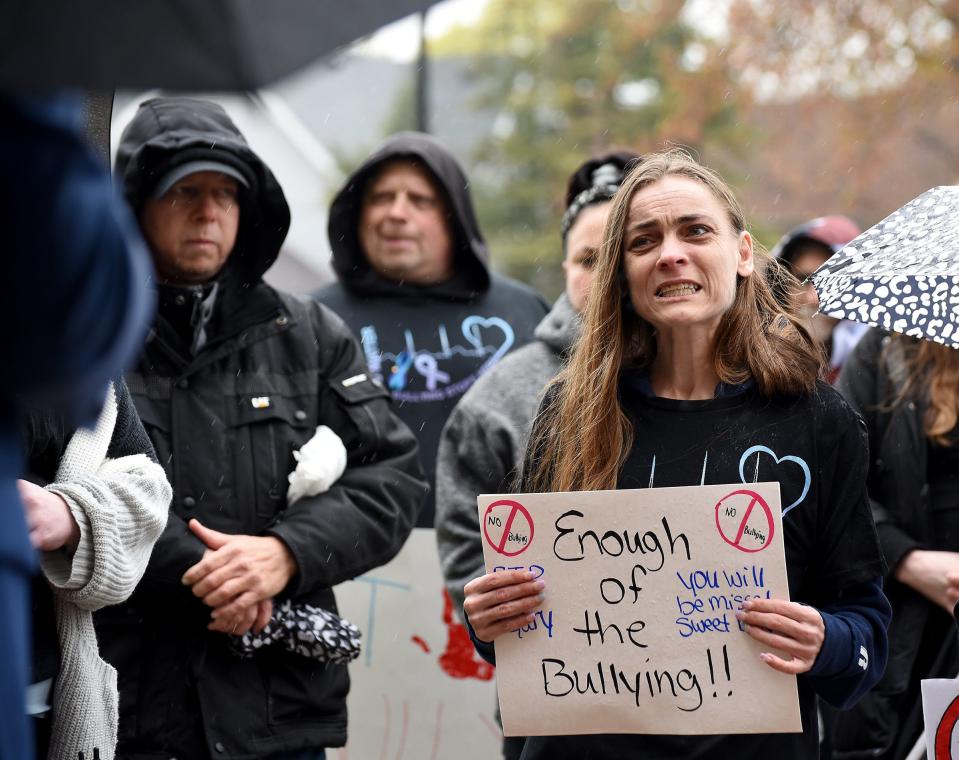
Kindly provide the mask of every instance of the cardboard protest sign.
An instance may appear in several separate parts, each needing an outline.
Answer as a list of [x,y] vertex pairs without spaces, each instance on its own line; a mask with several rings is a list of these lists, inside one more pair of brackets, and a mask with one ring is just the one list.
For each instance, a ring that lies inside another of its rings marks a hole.
[[767,648],[744,633],[734,615],[743,602],[753,597],[789,599],[778,482],[589,492],[479,496],[478,500],[487,572],[527,567],[545,582],[545,599],[532,624],[496,639],[497,684],[506,736],[607,733],[688,734],[802,732],[796,678],[773,670],[758,658]]
[[933,760],[950,760],[954,757],[959,758],[959,733],[956,729],[959,722],[959,679],[927,679],[921,681],[922,704],[925,729],[925,736],[927,757]]

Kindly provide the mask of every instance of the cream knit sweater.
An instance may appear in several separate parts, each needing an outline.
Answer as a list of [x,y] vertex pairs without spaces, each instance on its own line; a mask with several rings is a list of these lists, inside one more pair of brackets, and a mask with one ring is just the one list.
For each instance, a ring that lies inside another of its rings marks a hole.
[[144,454],[106,459],[117,417],[116,392],[111,384],[106,402],[94,431],[79,430],[71,438],[60,461],[55,481],[46,488],[64,498],[80,529],[80,542],[72,558],[60,551],[42,553],[41,568],[53,590],[60,651],[60,669],[56,679],[53,698],[53,731],[48,760],[77,760],[81,751],[88,760],[97,748],[101,760],[113,760],[117,738],[118,704],[116,671],[100,658],[91,612],[126,600],[135,588],[147,566],[155,542],[165,526],[172,490],[161,467]]

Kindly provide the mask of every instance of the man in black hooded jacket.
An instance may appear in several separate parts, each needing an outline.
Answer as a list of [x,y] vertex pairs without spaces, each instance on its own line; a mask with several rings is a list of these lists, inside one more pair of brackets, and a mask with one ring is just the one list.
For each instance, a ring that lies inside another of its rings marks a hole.
[[[289,208],[277,182],[219,105],[185,98],[163,98],[144,102],[121,138],[115,169],[151,249],[159,292],[159,313],[140,362],[126,377],[134,400],[175,491],[168,526],[157,544],[143,582],[129,602],[97,616],[102,653],[118,670],[121,695],[118,758],[274,758],[312,760],[323,757],[323,748],[346,743],[347,667],[311,660],[272,644],[245,660],[234,654],[231,637],[265,626],[276,602],[287,599],[335,611],[332,586],[388,561],[399,550],[411,530],[425,490],[413,436],[391,410],[386,390],[368,374],[359,346],[341,321],[325,308],[276,291],[261,280],[275,259],[289,226]],[[343,441],[347,454],[346,469],[328,491],[287,503],[287,477],[295,465],[293,453],[311,439],[319,425],[326,425]]]
[[[360,339],[371,373],[388,386],[399,403],[398,412],[419,440],[424,467],[433,485],[436,455],[442,429],[457,400],[507,353],[533,340],[533,330],[550,309],[548,303],[530,287],[489,271],[487,248],[475,217],[466,174],[450,152],[427,134],[407,132],[391,136],[350,176],[332,203],[329,218],[329,235],[337,281],[316,293],[316,298],[340,315]],[[430,494],[416,526],[434,528],[434,500]]]

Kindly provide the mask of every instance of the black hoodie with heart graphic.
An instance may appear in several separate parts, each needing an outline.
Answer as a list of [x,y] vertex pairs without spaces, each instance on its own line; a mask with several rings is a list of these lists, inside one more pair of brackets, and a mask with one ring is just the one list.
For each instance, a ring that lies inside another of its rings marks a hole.
[[[656,397],[645,368],[631,367],[620,374],[619,401],[634,430],[633,442],[617,476],[617,490],[727,485],[729,493],[717,503],[682,500],[683,508],[702,525],[695,533],[670,533],[662,562],[637,566],[642,587],[648,574],[662,569],[675,585],[675,604],[656,605],[641,587],[626,592],[621,608],[635,614],[642,626],[637,637],[617,638],[610,604],[600,604],[605,634],[582,641],[551,660],[527,652],[542,687],[559,708],[575,704],[583,714],[603,700],[603,710],[621,708],[639,732],[644,724],[651,734],[633,733],[529,736],[523,748],[523,760],[563,760],[763,758],[801,760],[820,757],[817,699],[846,710],[877,684],[889,654],[887,631],[892,614],[881,580],[886,571],[873,520],[866,484],[869,459],[866,426],[835,389],[820,381],[811,395],[776,398],[763,396],[752,382],[718,385],[713,399],[684,400]],[[790,599],[817,611],[824,629],[813,664],[796,676],[769,673],[782,689],[796,690],[803,731],[766,733],[762,729],[787,714],[750,668],[768,668],[754,659],[776,639],[749,638],[736,613],[749,598],[781,598],[786,589],[774,586],[764,572],[775,560],[762,550],[774,546],[783,551]],[[750,727],[737,733],[701,733],[703,718],[710,714],[733,717],[744,698]],[[774,544],[774,507],[749,490],[754,483],[778,483],[782,518],[780,544]],[[630,519],[639,546],[641,528],[667,519],[639,502]],[[658,733],[657,708],[675,716],[679,734]],[[587,632],[576,623],[556,616],[559,635]],[[715,570],[719,557],[732,562],[738,555],[744,570],[732,573]],[[475,639],[477,652],[496,665],[495,645]],[[730,659],[714,669],[710,651],[728,646]],[[523,488],[528,491],[535,448],[528,450]],[[693,579],[702,567],[717,574],[704,580],[705,592]],[[706,549],[709,537],[722,539],[725,551]],[[557,395],[555,385],[539,408],[548,409]],[[738,515],[731,497],[747,500]],[[549,415],[539,417],[543,425],[555,424]],[[669,675],[672,666],[689,681]],[[637,689],[620,688],[634,678]]]
[[[397,413],[417,436],[424,467],[432,486],[440,432],[454,406],[466,390],[509,352],[533,340],[533,330],[549,309],[548,303],[532,288],[489,271],[487,248],[475,217],[467,177],[456,159],[436,140],[427,134],[406,132],[392,136],[349,177],[331,205],[329,221],[329,235],[338,281],[320,290],[315,297],[340,315],[361,341],[371,373],[389,388],[395,400]],[[372,269],[358,239],[360,210],[366,186],[387,161],[409,157],[430,171],[445,199],[454,254],[454,275],[444,282],[426,287],[387,279]],[[417,522],[418,527],[434,527],[434,500],[431,492]]]

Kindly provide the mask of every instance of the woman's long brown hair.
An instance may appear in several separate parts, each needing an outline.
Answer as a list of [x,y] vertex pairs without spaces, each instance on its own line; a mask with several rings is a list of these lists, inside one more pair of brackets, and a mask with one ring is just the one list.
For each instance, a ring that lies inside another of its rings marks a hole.
[[[525,482],[526,489],[539,492],[615,489],[618,473],[632,445],[634,430],[618,399],[618,380],[623,367],[648,367],[657,354],[654,328],[631,309],[623,267],[623,244],[632,196],[639,190],[669,175],[686,177],[706,185],[726,210],[735,232],[745,231],[743,212],[725,181],[682,150],[676,149],[646,156],[631,172],[612,201],[594,279],[584,316],[582,335],[565,369],[557,377],[547,397],[552,400],[535,421],[530,439]],[[751,378],[762,396],[796,396],[813,392],[823,356],[801,324],[801,318],[794,306],[777,303],[771,282],[788,276],[761,248],[753,253],[757,265],[752,276],[738,278],[734,304],[723,317],[715,338],[714,369],[722,382],[739,383]]]

